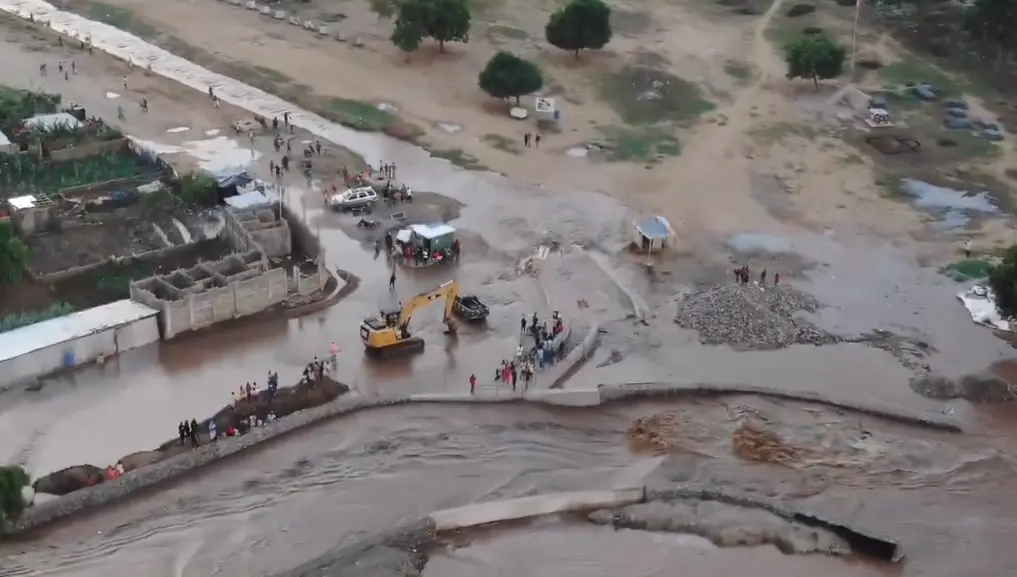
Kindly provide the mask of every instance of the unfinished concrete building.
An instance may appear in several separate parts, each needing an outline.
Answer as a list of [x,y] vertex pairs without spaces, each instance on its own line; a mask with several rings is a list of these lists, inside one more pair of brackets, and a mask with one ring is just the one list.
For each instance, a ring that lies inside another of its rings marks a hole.
[[[275,205],[242,209],[228,208],[224,210],[225,225],[222,234],[236,252],[221,260],[199,263],[191,267],[139,280],[131,284],[131,299],[160,311],[159,324],[163,340],[185,332],[202,329],[223,321],[255,314],[279,304],[296,295],[307,296],[323,289],[329,278],[318,241],[295,216]],[[292,265],[293,232],[300,234],[302,248],[309,258],[302,266]],[[295,232],[291,225],[299,228]]]

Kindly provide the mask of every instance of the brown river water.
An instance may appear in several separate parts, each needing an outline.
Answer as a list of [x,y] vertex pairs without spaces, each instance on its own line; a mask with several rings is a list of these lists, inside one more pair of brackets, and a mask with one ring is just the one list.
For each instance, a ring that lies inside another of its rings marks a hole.
[[[295,381],[308,359],[326,355],[330,339],[340,343],[339,373],[362,393],[465,390],[471,372],[484,382],[497,363],[514,349],[521,315],[560,309],[580,332],[596,321],[604,331],[597,354],[564,386],[636,381],[737,383],[819,393],[838,400],[878,403],[913,413],[953,413],[971,432],[962,436],[918,430],[827,409],[743,397],[712,401],[626,403],[579,411],[518,404],[491,406],[402,406],[363,412],[306,430],[265,448],[194,473],[174,484],[56,526],[29,540],[0,545],[0,577],[143,575],[153,577],[266,575],[300,564],[341,543],[448,506],[545,492],[603,488],[640,482],[694,482],[778,499],[902,541],[909,560],[894,569],[821,557],[787,557],[770,548],[720,550],[691,537],[555,525],[509,529],[435,556],[425,575],[621,575],[643,577],[671,574],[678,563],[687,575],[820,573],[833,577],[896,574],[936,577],[1005,575],[1017,565],[1017,500],[1013,500],[1017,422],[1010,408],[982,409],[916,397],[906,385],[911,373],[886,352],[860,344],[736,353],[722,347],[707,348],[671,323],[676,293],[726,276],[732,261],[746,262],[727,247],[749,230],[712,231],[692,240],[697,256],[683,256],[657,279],[647,279],[632,258],[617,257],[633,218],[623,206],[599,194],[548,192],[491,175],[460,171],[409,146],[373,135],[351,134],[346,144],[373,160],[396,161],[404,177],[422,190],[437,190],[465,204],[457,226],[467,240],[464,261],[454,272],[403,272],[394,295],[387,290],[388,270],[361,244],[345,236],[351,223],[312,208],[305,215],[319,230],[329,263],[362,277],[360,289],[335,307],[309,317],[246,323],[137,351],[67,377],[46,381],[40,390],[0,392],[0,460],[24,463],[35,476],[84,461],[101,465],[172,438],[179,420],[204,417],[230,400],[230,391],[275,369],[284,383]],[[902,250],[840,230],[804,235],[781,229],[750,239],[750,249],[776,241],[786,261],[805,261],[804,274],[784,276],[827,305],[813,320],[839,334],[856,335],[879,328],[932,344],[926,363],[950,375],[981,369],[1013,352],[970,319],[953,298],[959,287]],[[364,361],[356,327],[383,304],[438,285],[452,275],[493,308],[487,328],[466,328],[456,343],[443,340],[439,310],[421,310],[412,323],[429,348],[413,360],[379,365]],[[740,461],[730,451],[735,422],[743,415],[760,413],[798,446],[810,448],[810,459],[790,467]],[[672,455],[659,459],[630,449],[624,433],[634,419],[664,410],[679,411],[683,443]],[[0,65],[10,78],[32,78],[38,65],[29,53]],[[520,273],[518,264],[542,244],[562,246],[537,264],[538,277]],[[115,102],[74,93],[92,112],[113,118]],[[131,128],[141,138],[179,145],[161,129]],[[633,320],[634,309],[649,313],[646,324]],[[288,201],[301,202],[301,191],[293,190]],[[576,309],[577,299],[589,301],[590,309]]]

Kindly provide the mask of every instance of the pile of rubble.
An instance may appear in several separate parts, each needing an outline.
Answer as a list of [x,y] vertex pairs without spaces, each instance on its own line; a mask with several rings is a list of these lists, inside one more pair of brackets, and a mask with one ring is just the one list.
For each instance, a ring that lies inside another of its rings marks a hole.
[[681,327],[697,331],[701,343],[708,345],[728,345],[740,349],[775,349],[797,344],[822,345],[837,342],[837,337],[794,315],[800,311],[814,312],[821,306],[813,297],[789,286],[764,286],[732,283],[712,287],[690,293],[679,301],[675,321]]

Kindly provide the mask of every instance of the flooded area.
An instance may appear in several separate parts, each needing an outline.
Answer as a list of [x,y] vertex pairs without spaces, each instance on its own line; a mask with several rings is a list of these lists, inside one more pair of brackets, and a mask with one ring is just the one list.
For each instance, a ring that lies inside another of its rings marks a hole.
[[[873,567],[820,556],[786,557],[772,547],[720,549],[704,539],[696,537],[570,525],[560,526],[550,525],[504,531],[489,540],[478,540],[465,547],[434,554],[422,573],[422,577],[492,577],[510,572],[523,576],[544,575],[547,567],[560,567],[562,576],[581,575],[591,577],[622,575],[633,577],[662,577],[674,574],[676,566],[681,566],[681,574],[698,577],[740,573],[750,566],[755,576],[772,577],[786,575],[789,570],[834,577],[873,577],[889,574]],[[526,567],[520,570],[514,560],[527,559]]]
[[[899,537],[909,558],[904,574],[949,577],[966,565],[962,551],[995,551],[984,560],[999,571],[1015,561],[1003,545],[1013,535],[1016,510],[1001,490],[1003,479],[1014,473],[1014,460],[998,448],[978,447],[981,441],[947,434],[919,433],[923,440],[913,440],[914,430],[807,406],[736,397],[719,402],[631,403],[590,410],[552,410],[524,405],[460,407],[408,406],[365,412],[297,434],[286,441],[197,472],[172,487],[138,497],[47,530],[30,541],[5,545],[2,575],[105,575],[111,568],[154,575],[268,575],[314,557],[342,543],[440,509],[468,503],[549,492],[605,488],[635,483],[698,483],[761,497],[777,498],[821,514],[840,517],[873,532]],[[564,537],[560,546],[533,550],[518,570],[537,571],[556,554],[564,572],[613,566],[607,551],[628,551],[629,538],[636,549],[661,543],[660,556],[689,554],[675,536],[624,532],[623,541],[608,544],[609,531],[578,528],[588,539]],[[813,446],[817,457],[840,434],[846,443],[826,454],[830,462],[802,463],[800,468],[741,461],[729,449],[739,421],[747,414],[768,418],[787,442]],[[772,549],[712,550],[703,570],[764,562],[773,569],[820,568],[848,576],[876,574],[830,557],[786,557]],[[685,445],[657,458],[627,444],[625,432],[635,417],[670,410],[677,411]],[[450,563],[473,559],[490,570],[519,555],[501,556],[520,536],[509,535],[504,543],[476,544],[451,556]]]
[[[492,406],[403,406],[366,411],[292,435],[282,442],[204,469],[172,485],[54,527],[30,539],[0,546],[0,577],[109,575],[111,571],[157,576],[268,575],[304,562],[340,544],[442,508],[484,500],[648,482],[702,484],[782,500],[901,540],[909,560],[898,574],[946,577],[964,573],[1002,575],[1017,562],[1007,543],[1017,536],[1017,507],[1013,500],[1013,414],[917,396],[907,385],[917,370],[955,376],[995,366],[1014,356],[1009,345],[973,322],[954,297],[960,286],[898,245],[854,231],[737,228],[688,240],[697,253],[656,260],[652,274],[625,250],[634,216],[619,200],[595,192],[550,190],[491,173],[464,171],[409,144],[343,128],[236,81],[210,73],[115,29],[55,10],[43,2],[0,0],[0,8],[30,10],[65,31],[91,37],[97,47],[146,65],[201,92],[213,83],[223,100],[270,117],[290,109],[301,136],[340,142],[373,163],[396,162],[401,179],[428,193],[435,214],[449,214],[463,241],[463,259],[456,266],[397,270],[395,291],[388,290],[390,270],[356,228],[356,218],[324,209],[318,183],[287,182],[283,198],[320,237],[328,267],[358,276],[360,288],[332,308],[300,318],[252,319],[124,354],[73,374],[43,380],[40,387],[0,391],[0,460],[24,464],[35,476],[80,463],[110,464],[125,454],[153,447],[173,436],[180,420],[205,417],[227,403],[239,386],[277,371],[281,385],[295,383],[312,357],[326,357],[331,340],[339,344],[338,375],[359,394],[467,391],[473,373],[481,389],[498,391],[490,376],[518,344],[520,317],[561,311],[577,335],[597,324],[601,332],[597,351],[563,386],[569,388],[637,382],[746,385],[882,406],[910,414],[954,416],[972,435],[955,435],[903,427],[843,411],[751,397],[622,404],[582,410],[555,410],[524,404]],[[772,547],[721,549],[694,537],[554,524],[525,531],[508,530],[435,555],[424,575],[562,574],[656,576],[679,563],[690,576],[755,571],[766,577],[796,571],[842,577],[885,575],[886,569],[841,559],[783,555]],[[824,346],[795,344],[773,351],[702,345],[696,333],[673,323],[679,297],[700,287],[733,282],[732,269],[742,265],[781,274],[781,284],[809,293],[821,304],[814,313],[796,313],[838,339]],[[382,364],[366,360],[358,331],[360,320],[453,278],[492,310],[486,325],[464,326],[456,340],[444,336],[440,306],[419,311],[410,328],[428,344],[420,356]],[[239,164],[265,176],[272,146],[217,136],[223,125],[160,117],[154,106],[151,116],[131,122],[130,133],[155,151],[188,156],[209,170]],[[973,213],[998,213],[987,197],[921,188],[914,202],[962,228]],[[737,450],[745,419],[763,423],[800,457],[775,463]],[[635,419],[671,410],[677,442],[656,453],[630,444],[626,434]],[[86,89],[78,82],[65,89],[92,112],[113,118],[119,97],[100,85]],[[32,52],[23,50],[0,65],[9,77],[35,78]],[[887,345],[887,334],[907,345],[904,354]],[[551,386],[540,372],[533,387]]]

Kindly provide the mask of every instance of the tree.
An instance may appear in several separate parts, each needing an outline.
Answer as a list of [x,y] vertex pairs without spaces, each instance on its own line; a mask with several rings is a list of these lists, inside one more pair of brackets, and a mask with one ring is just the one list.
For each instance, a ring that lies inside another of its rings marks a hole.
[[10,220],[2,220],[0,224],[0,286],[12,284],[20,280],[27,263],[29,255],[28,246],[17,236],[14,226]]
[[964,28],[970,34],[995,49],[996,53],[996,60],[995,64],[997,68],[1004,62],[1006,57],[1014,48],[1017,43],[1017,3],[1012,0],[975,0],[975,2],[965,10]]
[[181,176],[177,184],[176,194],[184,203],[192,207],[212,207],[218,202],[217,187],[217,182],[210,176],[204,173],[192,171]]
[[393,32],[392,40],[403,50],[409,52],[403,47],[412,45],[413,31],[422,31],[420,37],[431,37],[438,42],[440,51],[444,52],[445,42],[468,42],[471,19],[468,0],[402,0],[398,5],[398,15],[396,21],[396,29],[403,29],[397,33]]
[[505,98],[514,97],[518,106],[520,96],[535,92],[543,87],[543,80],[540,71],[536,65],[509,52],[501,51],[493,56],[479,75],[478,80],[479,87],[490,96],[498,98]]
[[801,78],[812,79],[818,92],[818,79],[828,79],[836,77],[842,73],[847,52],[844,47],[835,43],[824,35],[814,35],[804,36],[791,41],[785,45],[785,58],[788,68],[787,79]]
[[994,294],[996,306],[1000,316],[1007,320],[1017,317],[1017,245],[1012,245],[1006,252],[1001,262],[991,269],[988,276],[988,285]]
[[584,49],[601,49],[613,38],[610,22],[611,9],[601,0],[571,0],[568,4],[551,15],[545,27],[545,37],[550,44],[563,50],[574,51],[575,57],[578,61],[580,51]]
[[369,0],[369,4],[370,10],[376,14],[380,20],[390,20],[398,11],[399,0]]
[[31,478],[22,466],[0,466],[0,527],[18,519],[23,512],[26,506],[22,492],[25,487],[30,486]]
[[417,23],[410,21],[404,21],[400,20],[395,26],[390,39],[399,49],[405,53],[406,62],[409,62],[411,54],[419,48],[422,42],[425,32]]

